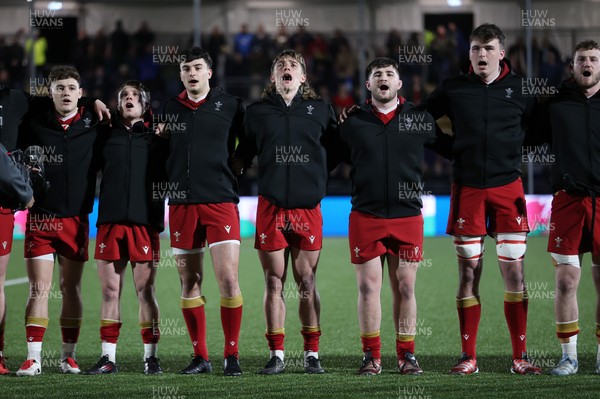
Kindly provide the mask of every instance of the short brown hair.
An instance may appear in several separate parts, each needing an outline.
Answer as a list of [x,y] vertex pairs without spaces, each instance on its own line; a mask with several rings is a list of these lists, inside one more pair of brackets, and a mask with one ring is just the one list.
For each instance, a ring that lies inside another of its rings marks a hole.
[[579,42],[576,46],[574,50],[573,55],[574,56],[576,52],[583,50],[592,50],[597,49],[595,50],[600,50],[600,46],[596,41],[592,40],[587,40]]
[[81,87],[81,79],[80,75],[76,69],[71,66],[60,65],[52,68],[48,77],[51,84],[58,80],[62,80],[72,78],[76,80]]
[[469,38],[469,42],[475,40],[479,41],[483,43],[488,43],[494,39],[498,39],[500,46],[500,48],[504,48],[505,42],[505,36],[501,29],[497,25],[488,23],[484,23],[473,30]]

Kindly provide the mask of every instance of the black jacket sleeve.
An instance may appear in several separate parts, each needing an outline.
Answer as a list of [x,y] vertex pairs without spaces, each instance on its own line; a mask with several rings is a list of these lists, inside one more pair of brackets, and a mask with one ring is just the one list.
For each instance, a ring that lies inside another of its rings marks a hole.
[[327,156],[327,169],[330,173],[341,162],[342,162],[347,158],[349,158],[349,150],[346,155],[345,149],[345,145],[341,140],[339,130],[335,113],[331,105],[329,105],[329,116],[327,129],[321,141],[326,150]]
[[13,161],[9,156],[4,146],[0,144],[0,206],[15,209],[24,209],[26,204],[30,201],[33,196],[33,191]]
[[243,134],[239,136],[239,142],[236,148],[234,156],[240,159],[244,162],[244,167],[248,168],[252,166],[252,162],[255,155],[256,156],[258,152],[256,141],[256,134],[253,130],[248,120],[247,112],[244,115],[243,130]]

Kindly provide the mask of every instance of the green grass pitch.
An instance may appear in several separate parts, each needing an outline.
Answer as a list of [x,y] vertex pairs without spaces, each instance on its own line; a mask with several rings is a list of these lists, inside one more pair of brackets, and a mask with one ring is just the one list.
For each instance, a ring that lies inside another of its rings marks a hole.
[[[553,311],[554,275],[544,238],[530,238],[526,260],[526,276],[530,295],[528,341],[529,354],[546,371],[544,376],[519,376],[510,374],[510,341],[503,313],[503,286],[496,261],[494,244],[488,237],[485,266],[481,283],[482,317],[478,339],[479,375],[459,377],[446,374],[459,356],[460,346],[455,300],[457,268],[451,239],[445,238],[426,238],[424,260],[417,279],[418,329],[416,352],[425,374],[417,377],[399,375],[395,366],[395,337],[391,314],[390,290],[386,280],[382,292],[383,316],[382,331],[383,374],[371,378],[355,375],[362,357],[356,310],[357,292],[353,268],[349,262],[347,238],[325,239],[320,262],[317,283],[321,298],[321,360],[328,373],[321,375],[303,375],[302,370],[302,342],[297,311],[298,299],[293,281],[286,282],[286,301],[288,308],[286,327],[286,371],[283,375],[265,376],[255,374],[268,360],[262,302],[264,284],[261,269],[250,239],[243,241],[240,266],[240,282],[244,298],[244,311],[240,344],[240,357],[244,375],[240,378],[226,378],[221,373],[223,340],[219,311],[219,295],[209,258],[205,270],[203,293],[207,299],[208,346],[215,371],[211,375],[181,376],[176,373],[189,362],[192,350],[179,307],[179,283],[173,260],[165,257],[158,271],[156,289],[161,311],[162,336],[159,345],[159,356],[165,373],[161,376],[143,376],[142,346],[137,317],[137,304],[129,271],[122,298],[122,328],[117,350],[118,374],[105,376],[61,375],[58,371],[60,348],[58,271],[49,298],[51,319],[43,347],[43,375],[32,378],[18,378],[13,375],[25,356],[24,307],[27,297],[27,283],[5,287],[8,306],[5,353],[12,375],[0,378],[0,398],[63,398],[67,397],[180,399],[203,398],[393,398],[401,399],[472,398],[511,398],[524,396],[528,398],[599,397],[600,375],[593,374],[597,345],[594,330],[595,295],[587,255],[578,296],[580,305],[579,374],[571,377],[554,377],[547,374],[560,358],[560,347],[555,336]],[[79,363],[83,370],[94,364],[100,355],[99,318],[101,295],[95,265],[93,260],[86,265],[82,289],[84,301],[84,321],[77,351]],[[26,276],[22,256],[22,240],[14,244],[7,280]],[[168,243],[163,240],[163,257],[168,251]]]

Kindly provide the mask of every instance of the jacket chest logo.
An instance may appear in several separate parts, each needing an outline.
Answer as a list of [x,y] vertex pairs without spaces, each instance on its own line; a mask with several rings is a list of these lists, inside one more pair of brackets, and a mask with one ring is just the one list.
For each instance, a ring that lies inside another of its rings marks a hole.
[[215,104],[215,109],[213,110],[217,111],[221,111],[221,109],[220,109],[223,104],[219,101],[218,100]]
[[511,96],[513,92],[514,91],[510,88],[508,88],[504,91],[506,91],[506,96],[504,97],[508,98],[512,98]]
[[307,108],[307,115],[313,115],[312,112],[314,109],[315,108],[311,105],[309,105],[305,108]]
[[84,120],[83,118],[84,126],[85,128],[89,128],[91,124],[91,118],[90,120],[87,116]]

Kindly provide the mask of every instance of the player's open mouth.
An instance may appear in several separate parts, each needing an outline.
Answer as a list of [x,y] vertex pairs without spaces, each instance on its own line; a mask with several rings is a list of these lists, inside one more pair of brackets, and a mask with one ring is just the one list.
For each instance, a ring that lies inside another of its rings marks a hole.
[[583,76],[586,77],[591,77],[592,75],[592,74],[591,70],[584,70],[582,73]]
[[383,84],[379,86],[379,88],[381,91],[385,91],[389,90],[389,86],[387,84]]
[[487,62],[485,61],[479,61],[478,64],[478,66],[487,66]]
[[190,80],[189,79],[189,83],[194,84],[199,83],[199,81],[194,79]]
[[130,102],[128,102],[124,105],[126,106],[124,107],[129,109],[134,107],[134,104]]
[[61,101],[65,104],[70,104],[71,102],[71,100],[69,99],[64,99]]
[[290,82],[292,81],[292,77],[291,74],[284,74],[282,77],[282,81],[286,82]]

